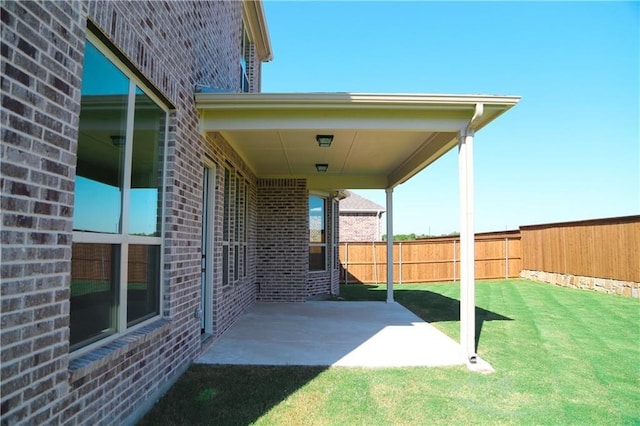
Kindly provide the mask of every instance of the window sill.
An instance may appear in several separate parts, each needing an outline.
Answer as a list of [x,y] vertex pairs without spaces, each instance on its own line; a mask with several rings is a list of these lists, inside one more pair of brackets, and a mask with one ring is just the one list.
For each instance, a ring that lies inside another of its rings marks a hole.
[[96,370],[114,360],[125,355],[127,351],[131,350],[133,345],[155,337],[155,336],[168,328],[170,324],[169,320],[161,318],[154,322],[124,334],[116,339],[83,354],[69,362],[70,384]]

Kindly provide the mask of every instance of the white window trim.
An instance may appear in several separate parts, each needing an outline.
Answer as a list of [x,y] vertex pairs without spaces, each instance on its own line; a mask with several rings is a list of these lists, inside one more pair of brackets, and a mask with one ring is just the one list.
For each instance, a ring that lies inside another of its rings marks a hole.
[[[75,359],[95,349],[118,339],[127,334],[143,327],[163,317],[164,283],[164,246],[165,222],[164,208],[160,208],[160,237],[129,235],[129,210],[133,147],[133,135],[135,112],[135,91],[138,86],[166,115],[164,133],[162,184],[160,190],[163,205],[166,201],[167,145],[170,110],[162,100],[158,98],[148,86],[143,82],[106,46],[93,34],[88,32],[85,39],[92,44],[117,68],[129,79],[126,131],[124,178],[121,214],[122,223],[120,233],[116,234],[72,231],[72,243],[105,244],[115,244],[120,245],[120,262],[118,319],[116,332],[92,343],[69,352],[70,360]],[[126,287],[128,268],[128,247],[132,244],[159,246],[160,253],[158,277],[158,314],[132,326],[127,327],[127,296]]]
[[[325,234],[325,243],[311,243],[309,240],[308,247],[325,247],[325,254],[324,269],[320,270],[311,270],[309,267],[308,274],[322,274],[326,273],[330,271],[328,263],[329,249],[328,251],[330,245],[327,236],[327,205],[330,198],[330,194],[323,192],[313,191],[309,191],[307,201],[309,204],[309,198],[313,196],[324,199],[324,212]],[[309,213],[308,208],[307,210],[307,216]]]

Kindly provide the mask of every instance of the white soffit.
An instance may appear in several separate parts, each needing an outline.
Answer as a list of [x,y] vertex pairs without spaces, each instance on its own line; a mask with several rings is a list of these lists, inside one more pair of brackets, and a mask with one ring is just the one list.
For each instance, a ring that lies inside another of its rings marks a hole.
[[[306,178],[310,189],[368,188],[375,189],[393,187],[405,181],[457,145],[457,134],[466,127],[474,113],[476,104],[483,103],[485,113],[477,122],[475,130],[479,130],[518,102],[519,96],[454,95],[317,93],[303,94],[239,94],[197,93],[196,102],[200,112],[202,132],[220,133],[242,157],[257,176],[263,178]],[[330,148],[319,148],[314,137],[318,134],[331,134],[335,137]],[[315,163],[326,163],[330,165],[327,173],[317,173]]]

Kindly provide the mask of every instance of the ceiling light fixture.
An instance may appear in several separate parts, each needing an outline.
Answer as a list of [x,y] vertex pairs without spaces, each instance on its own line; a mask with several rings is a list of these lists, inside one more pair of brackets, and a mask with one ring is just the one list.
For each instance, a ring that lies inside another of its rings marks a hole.
[[332,143],[334,136],[332,135],[316,135],[316,140],[318,144],[319,147],[330,147]]
[[326,172],[328,169],[328,164],[324,163],[316,163],[315,165],[317,172],[322,173]]

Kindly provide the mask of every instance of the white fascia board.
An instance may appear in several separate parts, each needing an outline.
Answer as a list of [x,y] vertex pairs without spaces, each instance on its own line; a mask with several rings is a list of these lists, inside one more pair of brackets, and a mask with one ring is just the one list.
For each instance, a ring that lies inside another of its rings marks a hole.
[[243,21],[247,30],[250,40],[255,45],[260,61],[267,62],[272,60],[273,56],[269,33],[263,5],[261,0],[246,0],[242,2],[243,6],[242,13]]
[[301,107],[305,105],[322,105],[334,107],[340,105],[367,105],[378,106],[385,105],[399,107],[403,105],[442,108],[459,106],[474,107],[478,103],[489,105],[502,105],[508,107],[515,105],[521,98],[517,96],[487,95],[454,95],[432,94],[383,94],[361,93],[245,93],[241,94],[229,93],[197,93],[196,102],[199,108],[207,107],[240,108],[247,105],[260,106],[267,108],[290,107]]
[[467,125],[478,103],[482,103],[490,114],[485,114],[484,121],[477,124],[479,128],[516,104],[520,98],[512,96],[462,95],[382,94],[319,93],[270,94],[266,93],[247,93],[239,94],[217,93],[197,93],[195,97],[205,131],[263,129],[341,129],[360,128],[398,130],[411,130],[439,132],[457,132]]

